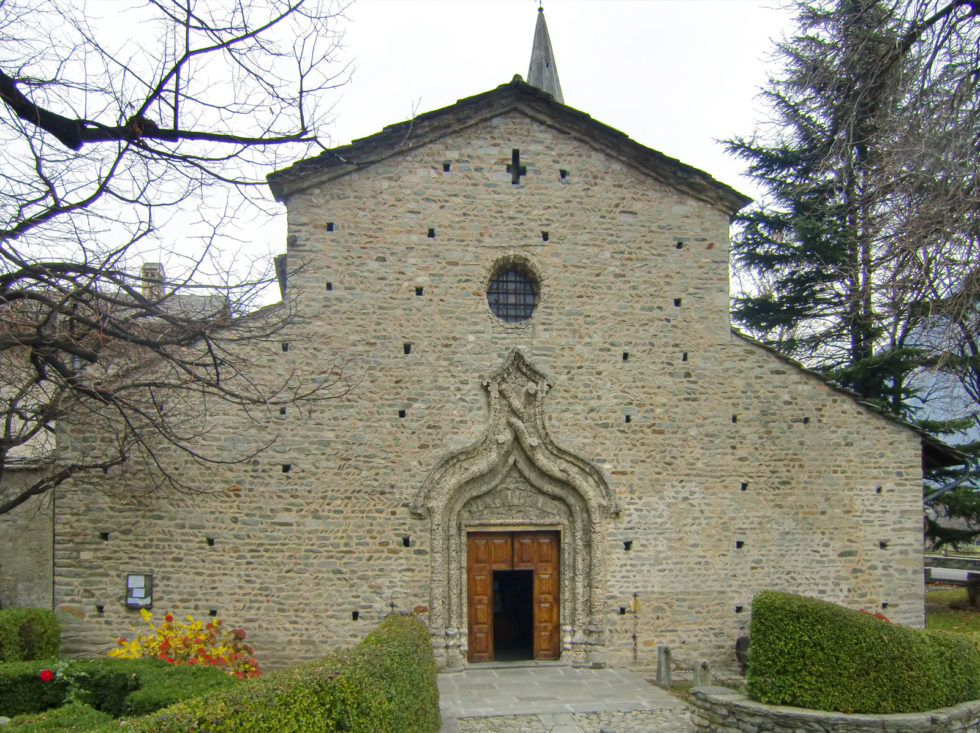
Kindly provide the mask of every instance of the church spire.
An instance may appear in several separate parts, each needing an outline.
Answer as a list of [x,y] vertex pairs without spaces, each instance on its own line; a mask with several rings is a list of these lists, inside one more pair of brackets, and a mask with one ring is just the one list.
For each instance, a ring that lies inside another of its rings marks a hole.
[[538,13],[532,47],[532,51],[527,80],[529,84],[550,93],[557,102],[564,103],[553,52],[542,8],[539,3]]

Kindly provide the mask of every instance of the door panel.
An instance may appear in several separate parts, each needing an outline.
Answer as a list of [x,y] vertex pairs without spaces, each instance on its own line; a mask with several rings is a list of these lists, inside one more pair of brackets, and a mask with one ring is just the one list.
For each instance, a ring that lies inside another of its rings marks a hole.
[[467,598],[468,620],[468,661],[489,661],[493,659],[492,596],[492,570],[496,567],[510,567],[511,535],[499,533],[468,533],[467,538]]
[[538,659],[559,659],[560,649],[559,571],[559,533],[554,531],[535,532],[473,532],[467,534],[467,569],[468,661],[492,661],[494,647],[492,574],[494,570],[533,570],[533,630],[533,658]]
[[553,532],[534,534],[534,659],[558,659],[560,642],[559,587],[558,569],[558,534]]
[[530,533],[516,533],[514,537],[514,569],[534,569],[534,535]]
[[488,533],[487,535],[491,550],[491,569],[507,570],[512,569],[512,536],[508,533]]

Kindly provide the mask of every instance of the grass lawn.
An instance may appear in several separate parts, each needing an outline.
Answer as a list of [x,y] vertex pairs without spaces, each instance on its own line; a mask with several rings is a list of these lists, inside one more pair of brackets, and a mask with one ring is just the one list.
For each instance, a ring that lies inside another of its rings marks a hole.
[[965,588],[927,590],[926,597],[926,628],[957,632],[971,635],[976,641],[980,643],[980,610],[970,608],[967,600]]

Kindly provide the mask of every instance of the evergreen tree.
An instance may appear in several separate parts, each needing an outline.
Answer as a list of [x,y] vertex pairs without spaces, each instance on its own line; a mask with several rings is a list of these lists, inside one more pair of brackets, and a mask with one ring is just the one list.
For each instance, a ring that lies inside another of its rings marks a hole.
[[[963,328],[977,295],[977,142],[977,53],[980,25],[973,2],[936,3],[929,0],[798,0],[798,35],[777,47],[786,68],[762,93],[773,113],[771,132],[729,141],[729,150],[749,163],[749,171],[767,190],[762,203],[742,214],[732,251],[739,289],[733,301],[733,319],[753,336],[819,370],[868,401],[898,416],[914,420],[930,383],[925,370],[943,370],[958,378],[968,377],[962,348],[976,324]],[[936,499],[956,493],[956,513],[980,519],[980,501],[968,482]],[[939,434],[956,433],[971,419],[969,411],[955,420],[933,420],[926,426]]]

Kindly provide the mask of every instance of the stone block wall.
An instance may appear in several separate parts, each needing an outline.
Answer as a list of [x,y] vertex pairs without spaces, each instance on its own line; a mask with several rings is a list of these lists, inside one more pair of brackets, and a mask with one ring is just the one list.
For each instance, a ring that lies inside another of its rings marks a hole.
[[[921,496],[919,436],[728,330],[728,212],[683,194],[563,131],[514,111],[313,187],[289,198],[288,299],[297,314],[291,325],[249,354],[256,378],[270,382],[293,374],[310,384],[342,367],[353,388],[338,398],[246,417],[210,404],[202,447],[245,453],[269,440],[271,447],[242,464],[205,466],[173,455],[193,494],[146,494],[130,505],[68,487],[59,494],[55,571],[57,604],[66,613],[68,643],[80,649],[104,648],[130,624],[133,614],[120,605],[125,572],[153,572],[156,608],[181,607],[204,617],[211,611],[248,629],[261,657],[282,664],[355,641],[389,609],[426,611],[448,592],[448,579],[431,571],[432,519],[413,515],[410,506],[429,476],[451,456],[481,440],[489,425],[486,380],[516,348],[552,385],[542,403],[543,425],[555,444],[598,470],[621,509],[595,525],[600,561],[591,571],[593,662],[653,664],[657,645],[669,644],[682,667],[708,658],[716,668],[734,664],[734,640],[746,628],[753,592],[766,588],[807,593],[853,607],[882,610],[899,623],[922,623]],[[487,307],[486,286],[497,262],[523,261],[540,279],[539,305],[529,322],[505,325]],[[148,479],[135,467],[110,479],[128,487],[146,486]],[[506,169],[516,148],[528,170],[516,186]],[[580,551],[586,537],[562,537]]]
[[973,701],[934,711],[919,713],[873,715],[869,714],[849,714],[809,710],[784,706],[771,706],[756,702],[739,693],[720,687],[693,689],[691,700],[691,719],[694,729],[701,733],[797,733],[802,730],[817,733],[923,733],[938,733],[968,731],[980,731],[980,701]]
[[[52,608],[52,497],[48,494],[31,499],[7,514],[0,515],[0,608],[17,607]],[[30,484],[37,475],[35,469],[7,469],[4,473],[3,484],[0,488],[0,498]]]

